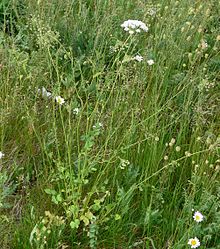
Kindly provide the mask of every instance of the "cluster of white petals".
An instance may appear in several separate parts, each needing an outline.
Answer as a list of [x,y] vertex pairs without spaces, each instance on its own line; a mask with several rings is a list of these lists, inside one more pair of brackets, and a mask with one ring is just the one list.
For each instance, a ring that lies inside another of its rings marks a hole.
[[124,23],[120,26],[127,32],[129,32],[129,34],[140,33],[142,31],[147,32],[148,30],[148,26],[147,28],[146,24],[141,21],[137,20],[126,20],[128,21],[124,21]]
[[73,114],[78,115],[80,111],[80,108],[77,107],[73,109]]
[[152,66],[154,64],[154,60],[151,59],[147,61],[148,65]]
[[199,211],[196,211],[194,214],[193,218],[197,223],[198,221],[198,223],[203,221],[204,217]]
[[136,55],[133,59],[139,62],[143,61],[143,57],[139,55]]
[[189,246],[190,244],[191,248],[196,248],[200,246],[200,242],[198,238],[197,237],[189,239],[188,244]]
[[56,102],[60,105],[63,105],[65,102],[64,98],[63,98],[60,96],[56,96],[55,98]]
[[0,159],[1,159],[6,155],[4,153],[0,151]]

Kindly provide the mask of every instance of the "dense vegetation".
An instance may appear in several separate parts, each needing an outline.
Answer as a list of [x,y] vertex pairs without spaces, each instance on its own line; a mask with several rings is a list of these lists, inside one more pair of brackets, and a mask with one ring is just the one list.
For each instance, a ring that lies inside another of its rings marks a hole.
[[[171,0],[46,0],[1,0],[0,5],[0,249],[23,249],[112,248],[179,249],[196,248],[200,244],[200,248],[220,249],[220,21],[220,2],[216,0],[175,1]],[[140,20],[149,30],[138,29],[136,33],[121,25],[127,20]]]

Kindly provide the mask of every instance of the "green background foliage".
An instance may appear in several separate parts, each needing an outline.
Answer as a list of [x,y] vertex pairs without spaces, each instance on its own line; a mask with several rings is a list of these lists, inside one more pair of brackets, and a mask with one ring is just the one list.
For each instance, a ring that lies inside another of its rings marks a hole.
[[[185,249],[190,247],[187,243],[190,238],[199,237],[201,248],[218,249],[220,244],[220,177],[220,113],[219,109],[220,89],[219,80],[220,54],[219,1],[189,1],[101,0],[53,0],[43,1],[39,0],[7,1],[0,2],[0,149],[5,155],[0,161],[0,248],[5,249],[23,249],[106,248]],[[148,33],[130,35],[119,26],[127,19],[142,20],[149,28]],[[204,216],[203,222],[197,224],[193,219],[193,212],[199,210]],[[55,96],[60,96],[66,100],[63,105],[58,105]],[[133,58],[138,54],[144,57],[140,63]],[[42,88],[51,93],[51,98],[44,96]],[[154,65],[147,64],[150,59],[154,60]]]

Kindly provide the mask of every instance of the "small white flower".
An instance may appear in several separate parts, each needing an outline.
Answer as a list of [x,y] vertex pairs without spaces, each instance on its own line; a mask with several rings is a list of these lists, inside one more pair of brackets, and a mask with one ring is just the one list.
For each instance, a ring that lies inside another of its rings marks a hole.
[[180,146],[176,146],[176,150],[178,153],[181,149],[181,147]]
[[193,218],[197,223],[198,221],[198,223],[203,221],[204,217],[200,212],[196,211],[194,214]]
[[80,111],[80,108],[76,107],[78,108],[74,108],[73,111],[73,113],[77,115]]
[[124,169],[131,164],[130,163],[128,160],[122,159],[121,160],[120,168],[123,169]]
[[56,97],[55,98],[57,103],[60,105],[64,104],[65,102],[64,98],[60,97],[62,96],[58,96]]
[[198,238],[197,237],[189,239],[188,244],[189,246],[190,244],[191,248],[196,248],[200,246],[200,242]]
[[150,65],[150,66],[154,64],[154,60],[150,59],[151,60],[147,60],[148,65]]
[[0,151],[0,159],[1,159],[6,155],[4,153]]
[[157,143],[159,140],[160,140],[158,136],[157,136],[154,138]]
[[134,57],[134,61],[135,60],[139,62],[143,61],[143,57],[139,55],[137,55]]

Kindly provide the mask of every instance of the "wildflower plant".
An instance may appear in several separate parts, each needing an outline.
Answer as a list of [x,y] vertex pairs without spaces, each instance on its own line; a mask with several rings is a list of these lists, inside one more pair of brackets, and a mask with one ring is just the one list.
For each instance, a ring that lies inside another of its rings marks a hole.
[[[65,226],[65,223],[64,218],[53,214],[48,211],[45,211],[45,215],[34,227],[30,234],[30,236],[29,240],[32,247],[36,246],[37,248],[42,249],[46,248],[52,244],[53,246],[57,246],[58,244],[58,240]],[[54,245],[53,243],[53,237],[56,237],[56,241]]]
[[[219,1],[167,1],[90,1],[33,1],[5,0],[0,2],[0,146],[2,150],[0,156],[0,248],[101,248],[169,248],[176,249],[197,248],[219,249],[220,220],[219,205],[220,140],[219,135],[219,34]],[[131,19],[121,22],[129,15]]]

